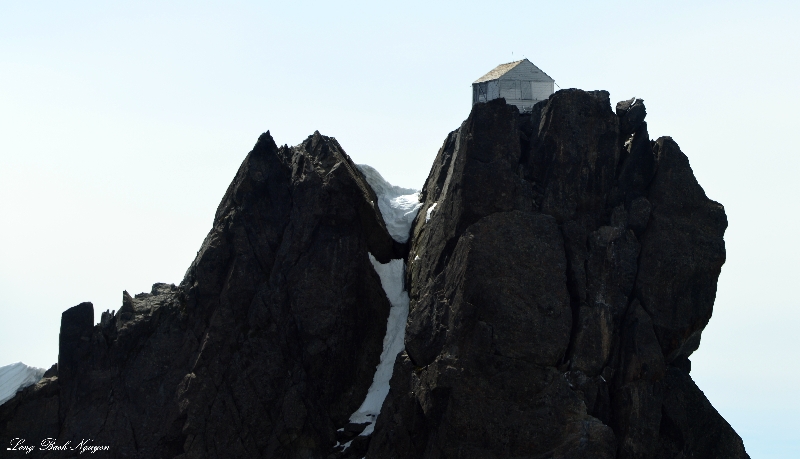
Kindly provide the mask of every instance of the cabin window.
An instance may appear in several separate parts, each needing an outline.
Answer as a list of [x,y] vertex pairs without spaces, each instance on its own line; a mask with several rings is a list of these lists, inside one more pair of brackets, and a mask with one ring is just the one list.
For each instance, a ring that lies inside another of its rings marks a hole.
[[521,99],[525,100],[529,100],[533,99],[532,94],[532,82],[528,81],[522,81],[521,83],[520,81],[521,91]]
[[473,95],[475,103],[480,102],[487,102],[488,98],[487,95],[487,83],[478,83],[473,86],[474,90],[474,95]]
[[507,100],[511,99],[516,100],[520,99],[519,89],[519,82],[511,80],[500,80],[500,97],[504,98]]

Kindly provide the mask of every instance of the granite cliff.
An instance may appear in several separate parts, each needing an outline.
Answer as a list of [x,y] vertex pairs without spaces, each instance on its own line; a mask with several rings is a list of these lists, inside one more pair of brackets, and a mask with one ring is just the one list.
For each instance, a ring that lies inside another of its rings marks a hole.
[[[92,303],[83,303],[62,313],[58,363],[39,381],[0,406],[0,444],[24,437],[32,445],[48,437],[77,446],[83,438],[111,448],[94,456],[142,458],[686,458],[747,458],[742,441],[692,381],[690,358],[712,313],[718,276],[725,259],[724,232],[728,223],[722,205],[707,198],[678,145],[670,138],[649,139],[642,100],[621,101],[613,112],[608,93],[562,89],[524,115],[501,99],[475,105],[466,121],[446,137],[420,195],[421,206],[405,240],[389,234],[373,186],[334,139],[316,133],[295,147],[277,146],[268,132],[260,137],[223,197],[208,235],[180,285],[155,284],[150,294],[123,295],[122,306],[95,324]],[[408,310],[404,350],[394,361],[389,392],[373,426],[351,421],[364,400],[381,357],[392,302],[374,265],[404,259]],[[26,457],[79,457],[79,449],[33,452]]]

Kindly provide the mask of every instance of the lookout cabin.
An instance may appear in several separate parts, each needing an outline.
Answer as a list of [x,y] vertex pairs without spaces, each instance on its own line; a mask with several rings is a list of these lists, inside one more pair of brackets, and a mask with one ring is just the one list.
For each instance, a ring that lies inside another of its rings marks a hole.
[[547,99],[554,91],[554,80],[528,60],[524,59],[517,61],[499,65],[473,83],[473,105],[480,102],[485,102],[499,98],[504,98],[508,104],[513,104],[522,112],[530,111],[537,102]]

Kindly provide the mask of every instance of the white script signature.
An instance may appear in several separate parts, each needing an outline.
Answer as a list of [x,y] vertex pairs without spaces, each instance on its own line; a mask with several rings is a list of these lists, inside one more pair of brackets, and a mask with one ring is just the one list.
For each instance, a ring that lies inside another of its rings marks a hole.
[[26,444],[26,439],[20,438],[15,438],[10,441],[10,446],[6,451],[19,451],[28,454],[34,451],[77,451],[81,454],[85,453],[94,453],[98,451],[109,451],[111,447],[103,445],[93,445],[89,444],[94,440],[88,439],[83,439],[72,447],[72,441],[67,441],[60,445],[57,443],[56,439],[48,438],[42,440],[38,446]]

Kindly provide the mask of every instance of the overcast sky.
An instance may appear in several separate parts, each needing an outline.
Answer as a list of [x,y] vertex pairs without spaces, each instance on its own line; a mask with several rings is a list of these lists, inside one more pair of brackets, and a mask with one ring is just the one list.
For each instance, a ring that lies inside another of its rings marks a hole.
[[727,261],[721,274],[714,315],[694,356],[692,376],[720,413],[734,426],[753,458],[800,457],[800,382],[800,301],[797,294],[800,217],[798,126],[800,122],[800,10],[796,1],[548,2],[385,2],[218,2],[45,2],[0,0],[0,343],[0,366],[17,361],[46,368],[57,360],[60,312],[83,301],[93,301],[96,313],[121,306],[121,291],[146,292],[154,282],[179,283],[212,223],[214,211],[238,166],[262,131],[270,130],[278,144],[296,145],[316,130],[336,138],[356,162],[374,165],[391,183],[419,189],[444,138],[468,116],[471,103],[471,82],[499,64],[527,57],[565,88],[605,89],[614,102],[635,96],[645,99],[650,136],[672,135],[686,154],[707,196],[724,204],[728,216]]

